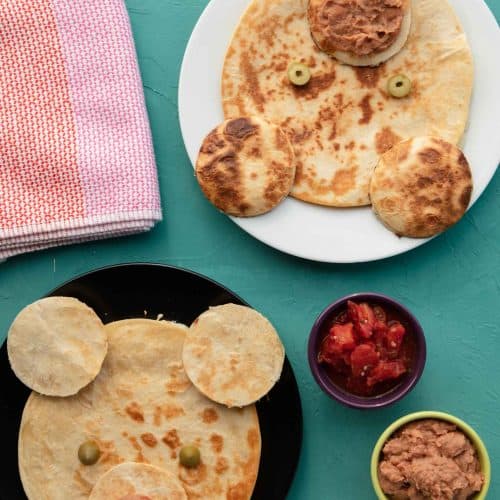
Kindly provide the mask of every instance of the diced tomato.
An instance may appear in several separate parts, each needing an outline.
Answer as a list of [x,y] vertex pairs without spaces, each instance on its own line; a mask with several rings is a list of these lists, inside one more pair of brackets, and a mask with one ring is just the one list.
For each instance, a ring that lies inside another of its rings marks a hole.
[[386,334],[386,345],[389,350],[393,352],[398,352],[401,346],[405,333],[405,329],[402,324],[398,322],[395,322],[390,325]]
[[344,324],[334,324],[330,330],[329,334],[342,351],[348,351],[352,350],[356,347],[356,343],[354,333],[354,328],[352,323],[348,323]]
[[329,334],[324,340],[318,356],[318,363],[326,363],[340,373],[350,373],[350,364],[349,353],[343,353],[339,346]]
[[387,323],[377,320],[376,321],[373,328],[373,339],[378,348],[385,346],[385,342],[386,336],[388,329]]
[[374,367],[367,379],[367,385],[370,387],[380,382],[396,379],[402,375],[407,371],[404,364],[400,359],[395,361],[381,361],[378,365]]
[[378,392],[385,392],[399,383],[398,378],[407,371],[407,367],[411,366],[415,353],[414,343],[411,334],[411,330],[407,333],[400,319],[391,308],[385,309],[378,305],[348,301],[347,307],[338,314],[329,325],[318,356],[318,362],[323,363],[333,381],[351,393],[363,396],[370,396]]
[[386,313],[382,307],[377,305],[373,306],[373,310],[376,320],[383,323],[386,323],[387,319],[387,317]]
[[376,319],[372,309],[369,305],[365,303],[357,304],[351,301],[348,301],[348,314],[352,322],[353,322],[356,333],[363,339],[367,339],[371,337],[373,333],[373,329]]
[[379,355],[376,350],[374,345],[370,343],[364,343],[357,346],[352,353],[350,359],[352,372],[355,377],[360,376],[364,373],[366,373],[375,366],[379,363]]

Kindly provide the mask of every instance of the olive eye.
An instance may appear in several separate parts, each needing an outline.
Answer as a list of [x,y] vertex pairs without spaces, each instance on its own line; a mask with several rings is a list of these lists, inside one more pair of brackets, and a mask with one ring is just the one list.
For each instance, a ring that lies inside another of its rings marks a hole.
[[290,81],[293,85],[300,86],[304,86],[310,81],[311,75],[309,68],[304,64],[297,62],[292,62],[288,68],[288,77]]
[[200,464],[201,460],[200,451],[196,446],[190,445],[182,447],[180,451],[179,458],[181,465],[188,468],[192,468],[196,467]]
[[96,463],[99,459],[101,454],[98,444],[94,441],[86,441],[79,447],[78,452],[78,457],[80,461],[83,465],[92,465]]
[[387,90],[390,95],[397,98],[407,97],[411,91],[412,84],[410,80],[407,76],[400,74],[393,77],[389,79],[387,86]]

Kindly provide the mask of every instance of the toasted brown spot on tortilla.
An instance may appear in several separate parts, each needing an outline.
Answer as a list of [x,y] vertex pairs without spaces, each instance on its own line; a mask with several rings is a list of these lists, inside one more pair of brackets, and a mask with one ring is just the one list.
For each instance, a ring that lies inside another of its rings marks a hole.
[[[240,205],[243,201],[241,195],[241,186],[240,173],[236,154],[233,150],[226,153],[217,157],[212,161],[204,165],[199,169],[198,174],[203,182],[200,184],[203,190],[205,185],[212,186],[216,192],[215,197],[218,201],[220,210],[227,211],[232,207]],[[207,197],[213,197],[207,192]]]
[[210,436],[210,440],[212,447],[212,448],[216,453],[220,453],[222,451],[223,447],[223,441],[224,443],[223,437],[217,434],[213,434]]
[[174,429],[170,429],[172,430],[167,431],[163,437],[162,440],[166,445],[172,449],[174,449],[180,446],[180,439],[176,430]]
[[332,188],[335,193],[339,195],[347,193],[355,187],[356,174],[357,168],[352,166],[351,168],[337,171],[334,177],[332,184]]
[[396,162],[401,162],[405,161],[408,157],[410,152],[411,146],[411,141],[404,141],[398,144],[397,153],[396,152],[397,156]]
[[458,160],[458,164],[462,167],[467,168],[469,167],[469,164],[463,152],[460,152]]
[[247,53],[242,55],[240,65],[240,69],[245,78],[247,87],[247,92],[248,94],[254,102],[257,108],[260,112],[264,112],[264,104],[266,100],[264,96],[261,91],[258,77],[256,71],[251,62],[254,59]]
[[256,147],[255,147],[251,149],[249,156],[253,157],[254,158],[259,158],[262,156],[262,152],[260,148]]
[[250,208],[250,205],[247,203],[241,203],[238,205],[238,209],[241,214],[245,214]]
[[141,445],[140,445],[135,437],[131,436],[130,438],[129,436],[129,441],[136,451],[142,451],[142,449]]
[[131,402],[125,409],[126,413],[134,420],[137,422],[143,423],[144,421],[144,416],[143,411],[139,404],[135,402]]
[[[124,461],[120,456],[116,454],[115,445],[113,441],[97,440],[99,447],[101,451],[101,456],[99,460],[99,464],[104,464],[112,466],[117,465]],[[129,436],[128,435],[123,437]]]
[[157,440],[153,434],[151,433],[145,433],[141,435],[142,442],[143,441],[147,446],[151,447],[155,447],[157,444]]
[[355,67],[353,69],[355,73],[357,79],[362,87],[368,88],[372,88],[376,87],[378,83],[381,76],[381,69],[378,67]]
[[227,123],[224,131],[226,135],[239,139],[243,139],[248,136],[252,135],[256,132],[257,128],[248,118],[243,117],[231,120]]
[[185,412],[183,408],[175,405],[165,405],[162,410],[163,410],[163,415],[164,415],[166,419],[171,419],[185,414]]
[[275,64],[274,66],[274,70],[277,72],[282,72],[286,70],[287,70],[287,65],[286,61],[282,61],[280,62]]
[[248,431],[247,436],[247,440],[249,445],[251,449],[256,449],[259,445],[260,440],[259,437],[259,433],[257,429],[253,428]]
[[153,418],[153,422],[155,426],[159,426],[161,423],[161,419],[162,411],[161,407],[157,406],[156,405]]
[[276,146],[278,150],[282,150],[286,149],[288,145],[287,144],[286,137],[282,130],[281,129],[277,127],[275,130],[275,136],[274,138]]
[[76,470],[73,476],[74,481],[79,485],[79,492],[83,493],[85,496],[89,496],[93,488],[93,484],[86,480],[82,475],[79,470]]
[[187,390],[190,386],[191,385],[189,381],[185,380],[175,380],[175,379],[170,381],[165,384],[166,389],[169,394],[174,394],[183,392]]
[[218,457],[217,462],[216,460],[215,470],[218,475],[223,474],[229,467],[227,459],[223,457]]
[[269,47],[273,47],[275,42],[275,34],[280,23],[280,19],[277,15],[273,15],[266,18],[266,22],[258,25],[255,28],[255,32],[266,42]]
[[436,137],[432,137],[431,141],[436,145],[441,148],[445,150],[446,153],[451,153],[452,149],[452,145],[448,142]]
[[234,485],[230,486],[227,493],[227,500],[244,500],[248,498],[248,486],[244,483],[241,482]]
[[419,157],[423,163],[432,164],[437,164],[441,159],[441,153],[435,149],[431,148],[427,148],[419,153]]
[[309,138],[312,134],[312,130],[305,128],[301,130],[297,130],[293,128],[289,128],[288,130],[290,141],[295,145],[302,143],[309,139]]
[[201,416],[204,423],[212,423],[218,420],[219,416],[216,410],[212,408],[205,408],[202,413]]
[[472,193],[472,187],[468,186],[463,190],[463,191],[460,197],[459,202],[461,206],[462,207],[467,208],[470,202],[471,197]]
[[394,133],[390,127],[384,127],[381,131],[376,134],[375,139],[375,145],[377,153],[382,154],[386,152],[396,144],[401,141],[401,137]]
[[312,76],[310,80],[306,85],[302,86],[296,86],[290,83],[293,89],[295,96],[307,99],[316,99],[320,93],[328,89],[334,83],[336,76],[335,70],[325,74],[316,76]]
[[373,109],[372,109],[370,104],[370,100],[372,96],[368,94],[364,96],[359,105],[361,109],[362,113],[362,118],[360,118],[358,122],[360,125],[369,123],[374,113]]
[[429,178],[431,177],[422,176],[418,178],[417,183],[417,187],[421,189],[423,189],[432,185],[433,183],[433,179]]
[[225,146],[225,142],[218,133],[216,129],[214,129],[207,135],[206,139],[200,147],[200,151],[207,154],[213,154],[217,151]]
[[135,458],[135,462],[142,463],[150,463],[144,456],[142,453],[143,452],[138,452]]

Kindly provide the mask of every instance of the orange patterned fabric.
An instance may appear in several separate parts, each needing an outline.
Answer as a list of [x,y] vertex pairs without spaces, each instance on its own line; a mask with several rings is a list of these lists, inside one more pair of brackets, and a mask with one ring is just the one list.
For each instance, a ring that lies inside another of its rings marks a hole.
[[[0,147],[0,213],[2,229],[61,220],[83,215],[83,200],[76,155],[76,141],[74,117],[68,87],[68,77],[64,64],[52,64],[63,59],[56,22],[49,0],[0,0],[0,58],[1,62],[0,81],[1,104],[0,109],[1,138]],[[26,199],[19,201],[11,198],[18,192],[26,193]]]
[[124,235],[148,230],[162,218],[157,174],[150,128],[130,24],[123,0],[0,0],[0,259],[53,246]]

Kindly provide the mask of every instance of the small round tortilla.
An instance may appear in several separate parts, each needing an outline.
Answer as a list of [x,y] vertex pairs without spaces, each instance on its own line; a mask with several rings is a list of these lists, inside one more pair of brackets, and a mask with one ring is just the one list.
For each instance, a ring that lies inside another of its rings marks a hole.
[[442,232],[457,222],[464,214],[470,202],[473,185],[469,165],[462,151],[452,144],[435,137],[418,137],[401,142],[382,155],[371,179],[370,193],[373,209],[383,223],[397,235],[418,238],[430,237]]
[[12,368],[17,377],[27,386],[40,394],[63,397],[73,395],[94,380],[100,370],[108,349],[107,335],[100,319],[92,309],[75,298],[67,297],[49,297],[37,301],[27,306],[17,315],[8,332],[7,345],[9,360]]
[[228,304],[211,308],[200,316],[191,326],[186,336],[183,351],[183,361],[185,370],[192,383],[206,396],[212,400],[230,407],[242,407],[253,403],[268,393],[279,379],[284,361],[285,351],[277,332],[269,321],[259,313],[247,307],[233,304]]
[[187,495],[180,481],[171,473],[158,467],[142,463],[127,462],[116,466],[111,469],[100,478],[95,485],[90,495],[89,500],[112,500],[137,499],[146,498],[149,500],[187,500]]
[[290,193],[295,177],[295,165],[293,148],[285,133],[277,126],[257,117],[241,117],[225,121],[211,132],[203,141],[196,164],[196,176],[202,190],[211,203],[224,213],[234,216],[244,217],[255,216],[268,212],[276,206]]
[[308,9],[308,19],[312,37],[319,49],[343,63],[352,66],[377,66],[391,58],[400,52],[405,45],[410,33],[411,25],[411,5],[409,0],[405,1],[404,6],[404,15],[399,33],[393,43],[384,50],[370,54],[360,56],[349,52],[334,50],[330,50],[328,43],[318,21],[318,15],[325,0],[309,0]]

